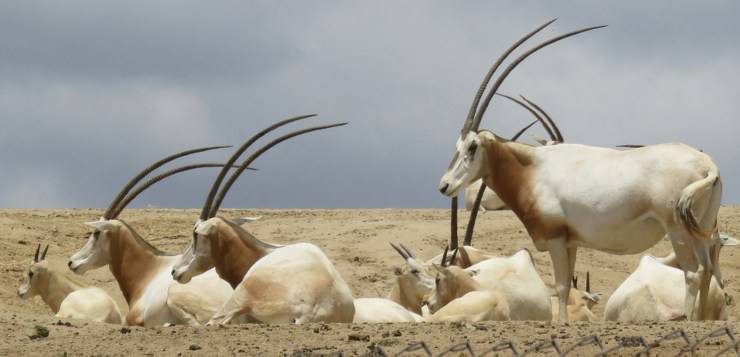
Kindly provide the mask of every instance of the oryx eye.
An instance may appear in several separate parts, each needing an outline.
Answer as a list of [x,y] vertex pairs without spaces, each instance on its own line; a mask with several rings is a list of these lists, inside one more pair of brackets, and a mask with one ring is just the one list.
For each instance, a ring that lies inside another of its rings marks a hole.
[[419,274],[419,271],[415,269],[412,269],[411,272],[412,274],[417,275]]
[[98,240],[100,235],[100,231],[97,231],[93,233],[93,237],[96,242]]
[[32,271],[29,271],[28,275],[30,279],[31,278],[32,278],[34,274]]
[[474,156],[477,149],[477,145],[474,141],[468,148],[467,155],[468,158],[472,158]]

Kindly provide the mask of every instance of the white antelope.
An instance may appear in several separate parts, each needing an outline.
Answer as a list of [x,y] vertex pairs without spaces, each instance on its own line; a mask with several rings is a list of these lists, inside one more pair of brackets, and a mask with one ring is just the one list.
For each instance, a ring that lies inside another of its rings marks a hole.
[[[250,322],[280,323],[333,322],[352,322],[355,310],[351,291],[326,255],[315,245],[304,243],[276,246],[262,242],[234,223],[216,215],[229,189],[246,167],[268,149],[287,139],[313,131],[330,128],[347,124],[343,123],[309,128],[287,134],[272,141],[254,152],[221,187],[222,182],[228,170],[222,170],[214,182],[193,231],[193,240],[171,273],[175,280],[184,283],[212,267],[235,288],[233,295],[213,318],[210,323],[226,324],[236,317],[245,316]],[[285,124],[315,116],[305,115],[280,121],[254,135],[243,144],[226,163],[227,167],[235,163],[239,156],[261,137]]]
[[190,150],[170,156],[155,163],[140,173],[129,182],[112,202],[100,220],[85,224],[95,229],[82,249],[70,257],[68,265],[71,270],[78,274],[108,265],[119,286],[129,307],[129,311],[125,318],[125,324],[150,327],[168,324],[184,324],[193,325],[206,322],[231,295],[232,289],[212,270],[186,286],[182,286],[174,282],[170,274],[172,267],[179,257],[167,254],[155,248],[142,238],[132,227],[122,220],[117,218],[126,205],[147,188],[165,178],[178,173],[202,167],[221,167],[221,164],[193,164],[170,170],[155,177],[142,184],[136,190],[131,191],[144,177],[163,165],[180,157],[195,153],[223,147],[210,147]]
[[33,261],[29,268],[24,280],[17,291],[18,296],[24,300],[38,295],[52,310],[58,318],[68,318],[116,324],[121,324],[121,313],[116,303],[104,290],[96,287],[91,287],[77,278],[64,273],[54,267],[45,259],[49,247],[48,244],[39,257],[40,245],[36,249]]
[[[627,322],[656,321],[667,321],[685,318],[684,299],[685,282],[675,254],[671,254],[663,258],[646,255],[642,257],[637,268],[628,277],[614,292],[606,302],[604,320]],[[726,296],[716,278],[712,277],[709,289],[708,300],[704,307],[704,318],[712,320],[727,320],[727,305]],[[721,235],[721,246],[737,246],[740,242],[733,238]],[[696,304],[695,309],[700,308]]]
[[486,130],[478,130],[480,122],[491,99],[509,73],[527,57],[536,51],[561,39],[597,28],[593,27],[558,36],[534,47],[513,60],[492,86],[483,102],[478,104],[491,76],[507,55],[523,42],[553,21],[549,21],[525,36],[506,51],[489,71],[474,99],[457,143],[453,159],[440,181],[439,191],[446,196],[455,197],[460,189],[480,178],[493,189],[521,220],[538,250],[549,252],[552,260],[559,303],[559,321],[567,321],[566,305],[578,247],[585,247],[615,254],[636,254],[651,247],[667,234],[672,244],[685,275],[686,287],[684,309],[690,319],[703,319],[700,308],[695,315],[694,304],[699,290],[700,307],[706,302],[711,274],[722,282],[718,261],[710,256],[709,251],[719,238],[714,232],[722,191],[719,170],[710,157],[683,144],[652,145],[623,151],[582,145],[566,144],[535,147],[505,140]]
[[355,313],[354,314],[353,323],[382,323],[405,322],[422,322],[423,320],[421,316],[408,310],[399,304],[391,300],[382,298],[356,298],[354,302]]

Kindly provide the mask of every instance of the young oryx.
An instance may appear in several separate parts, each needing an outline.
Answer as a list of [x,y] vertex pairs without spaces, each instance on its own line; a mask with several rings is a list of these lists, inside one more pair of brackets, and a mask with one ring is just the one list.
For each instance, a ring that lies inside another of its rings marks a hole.
[[39,258],[40,244],[36,250],[33,261],[23,282],[17,291],[18,296],[23,300],[39,295],[42,299],[54,312],[58,318],[69,318],[117,324],[121,324],[121,313],[117,305],[109,295],[102,289],[89,286],[77,278],[64,273],[54,267],[45,259],[49,247],[48,244]]
[[[193,277],[214,266],[219,275],[235,288],[233,296],[213,318],[212,323],[226,324],[236,317],[243,315],[250,321],[272,323],[301,323],[318,321],[335,322],[352,322],[354,314],[353,298],[350,289],[324,253],[313,244],[299,243],[280,247],[262,242],[228,219],[215,216],[230,187],[249,164],[270,148],[285,140],[308,132],[340,126],[346,123],[308,128],[287,134],[272,141],[253,153],[218,191],[228,170],[222,170],[216,179],[206,200],[199,219],[195,224],[192,242],[171,273],[175,280],[186,284]],[[271,131],[291,122],[315,116],[307,115],[279,121],[248,139],[234,154],[225,165],[230,166],[257,140]]]
[[474,100],[456,145],[455,154],[439,185],[439,191],[446,196],[455,197],[460,189],[480,178],[493,189],[521,220],[538,250],[549,252],[552,260],[559,303],[559,321],[567,321],[566,307],[571,277],[574,271],[577,247],[586,247],[616,254],[636,254],[649,248],[667,234],[671,241],[686,280],[685,312],[692,319],[703,318],[700,308],[695,315],[696,292],[700,291],[700,307],[705,304],[712,273],[721,281],[718,261],[710,256],[709,251],[719,237],[713,233],[720,204],[722,187],[718,168],[709,156],[682,144],[653,145],[623,151],[572,144],[564,144],[535,147],[506,140],[487,130],[478,130],[482,118],[493,96],[509,73],[527,57],[536,51],[561,39],[597,28],[593,27],[565,34],[544,42],[516,58],[497,79],[478,109],[478,104],[492,74],[509,53],[527,39],[552,22],[552,20],[525,36],[506,51],[489,71]]
[[[600,293],[591,293],[590,288],[590,273],[587,271],[586,280],[586,290],[584,291],[578,290],[577,281],[577,277],[573,276],[573,286],[570,290],[568,297],[568,304],[567,308],[569,321],[594,321],[598,320],[596,316],[590,309],[601,300],[602,294]],[[556,295],[551,298],[553,320],[557,321],[559,316],[558,305],[558,299]]]
[[129,311],[125,319],[125,324],[151,327],[166,324],[196,324],[208,321],[214,312],[231,296],[232,290],[213,270],[186,286],[175,283],[170,274],[173,265],[179,256],[169,255],[155,248],[147,242],[127,223],[117,218],[126,205],[144,190],[160,180],[180,172],[203,167],[219,167],[224,166],[219,164],[196,164],[180,167],[158,175],[130,192],[141,179],[166,163],[186,155],[222,147],[210,147],[190,150],[170,156],[157,162],[141,172],[129,182],[112,202],[100,220],[86,224],[95,229],[82,249],[70,257],[68,265],[71,270],[79,274],[107,265],[115,278],[129,306]]
[[[605,312],[605,320],[628,322],[653,321],[666,321],[686,318],[682,291],[686,288],[682,273],[674,252],[666,257],[660,258],[647,255],[642,257],[637,268],[614,292],[606,303]],[[709,289],[708,300],[704,307],[704,318],[712,320],[727,320],[727,303],[725,293],[716,279],[712,277]],[[721,246],[737,246],[740,242],[734,238],[722,235],[720,239]]]

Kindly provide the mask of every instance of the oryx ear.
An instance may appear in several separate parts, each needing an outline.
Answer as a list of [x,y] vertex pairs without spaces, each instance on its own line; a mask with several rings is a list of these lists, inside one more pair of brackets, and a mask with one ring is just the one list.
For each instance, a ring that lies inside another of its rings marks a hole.
[[255,217],[242,217],[231,219],[232,222],[240,226],[246,223],[249,223],[254,222],[261,219],[263,217],[261,216],[257,216]]
[[536,135],[533,134],[531,135],[533,139],[534,140],[539,144],[543,146],[546,146],[548,142],[548,141]]
[[722,234],[720,234],[720,244],[723,246],[736,246],[740,245],[740,240],[739,240],[728,235]]
[[602,298],[603,294],[601,293],[593,293],[583,292],[583,298],[587,300],[589,300],[595,303],[598,303]]
[[194,232],[199,235],[206,236],[215,233],[216,229],[215,225],[206,221],[207,222],[199,223],[195,228]]
[[100,221],[85,222],[84,224],[95,229],[97,231],[103,231],[108,230],[113,231],[116,227],[116,225],[112,224],[110,221],[106,220],[98,220]]

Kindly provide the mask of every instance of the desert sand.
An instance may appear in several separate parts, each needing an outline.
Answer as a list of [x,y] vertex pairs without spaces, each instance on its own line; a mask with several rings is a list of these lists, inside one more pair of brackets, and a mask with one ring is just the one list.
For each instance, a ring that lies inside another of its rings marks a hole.
[[[0,341],[0,355],[60,356],[65,355],[125,356],[136,355],[170,356],[191,355],[335,355],[339,352],[349,355],[365,355],[378,345],[392,355],[414,342],[425,341],[436,354],[455,344],[469,339],[478,353],[505,340],[512,340],[520,352],[532,348],[540,342],[553,337],[565,350],[587,336],[599,334],[607,349],[625,340],[634,341],[641,335],[651,342],[664,335],[682,328],[692,340],[729,323],[723,322],[675,322],[632,325],[613,323],[490,322],[471,325],[457,324],[393,324],[371,325],[332,324],[282,325],[235,325],[223,327],[163,327],[150,329],[109,325],[82,321],[58,321],[40,298],[23,301],[16,296],[16,290],[38,243],[50,245],[48,259],[63,266],[68,257],[82,247],[90,231],[82,222],[96,220],[102,211],[94,209],[0,209],[0,327],[4,336]],[[388,243],[401,242],[413,248],[420,257],[427,258],[439,254],[449,240],[449,211],[441,209],[336,209],[240,210],[228,209],[221,212],[223,217],[263,216],[262,220],[247,224],[247,229],[260,239],[274,243],[311,242],[322,248],[339,269],[357,297],[385,297],[394,279],[394,267],[401,266],[402,260]],[[474,241],[475,246],[500,255],[509,255],[524,247],[533,252],[538,270],[547,284],[552,287],[552,269],[548,253],[536,252],[522,225],[510,211],[485,212],[479,218]],[[155,246],[167,252],[180,254],[187,246],[197,211],[178,209],[128,209],[120,216]],[[592,290],[604,293],[605,299],[594,310],[602,317],[604,304],[611,293],[639,262],[640,255],[616,256],[581,248],[576,269],[583,280],[590,270]],[[727,293],[737,298],[740,287],[739,248],[725,248],[721,258]],[[126,312],[127,307],[115,281],[106,267],[83,275],[85,280],[108,291]],[[724,233],[740,237],[740,206],[729,206],[720,211],[720,229]],[[698,352],[703,356],[723,349],[731,344],[727,337],[713,337],[699,344]],[[686,343],[680,340],[664,341],[653,351],[659,355],[675,355]],[[735,303],[730,308],[729,326],[740,336],[740,309]],[[663,256],[670,251],[669,242],[663,241],[646,253]],[[50,330],[48,337],[31,339],[37,324]],[[592,345],[575,349],[572,355],[590,355],[598,350]],[[469,214],[461,210],[459,228],[462,235]],[[618,350],[614,355],[635,354],[639,347]],[[551,350],[541,355],[555,355]]]

